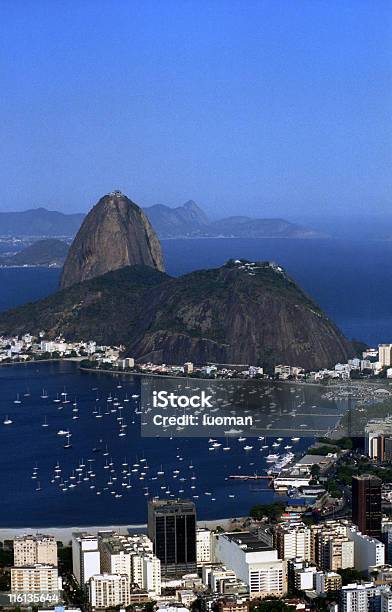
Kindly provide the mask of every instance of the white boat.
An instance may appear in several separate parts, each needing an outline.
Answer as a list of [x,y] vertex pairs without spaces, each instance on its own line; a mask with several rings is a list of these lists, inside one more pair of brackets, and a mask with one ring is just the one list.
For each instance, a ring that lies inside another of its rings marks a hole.
[[15,404],[20,404],[21,402],[20,398],[19,393],[18,393],[15,400],[14,401]]
[[14,422],[7,416],[9,415],[7,415],[3,422],[4,425],[10,425]]
[[277,454],[270,454],[266,457],[266,461],[269,463],[275,462],[279,460],[279,455]]
[[47,419],[46,415],[44,418],[44,422],[42,423],[42,427],[48,427]]
[[60,429],[57,433],[57,435],[61,436],[65,436],[69,434],[70,432],[67,430]]
[[253,446],[247,445],[246,445],[242,448],[246,451],[249,451],[253,449]]

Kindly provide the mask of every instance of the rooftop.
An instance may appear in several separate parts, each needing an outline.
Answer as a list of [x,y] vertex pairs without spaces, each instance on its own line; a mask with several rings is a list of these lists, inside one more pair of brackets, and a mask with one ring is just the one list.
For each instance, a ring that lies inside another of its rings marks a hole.
[[235,543],[242,548],[249,552],[253,552],[264,551],[272,550],[272,547],[260,540],[253,534],[249,532],[235,532],[231,533],[224,533],[223,535],[229,540]]

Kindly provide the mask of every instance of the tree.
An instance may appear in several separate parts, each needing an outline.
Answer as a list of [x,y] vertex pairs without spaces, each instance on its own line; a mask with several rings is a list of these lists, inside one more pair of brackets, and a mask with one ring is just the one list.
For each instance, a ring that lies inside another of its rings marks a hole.
[[337,572],[341,575],[342,579],[342,585],[344,586],[352,583],[359,582],[360,582],[363,577],[362,573],[357,570],[353,568],[349,568],[345,569],[338,569]]
[[255,519],[260,520],[266,518],[275,521],[281,516],[284,511],[285,507],[284,503],[278,501],[270,504],[258,504],[252,507],[250,511],[250,516]]
[[258,603],[255,607],[251,608],[251,612],[294,612],[296,606],[287,605],[283,600],[276,598],[268,598],[270,599],[265,599]]
[[318,464],[314,464],[311,469],[311,474],[313,478],[318,479],[318,478],[320,474],[320,467]]

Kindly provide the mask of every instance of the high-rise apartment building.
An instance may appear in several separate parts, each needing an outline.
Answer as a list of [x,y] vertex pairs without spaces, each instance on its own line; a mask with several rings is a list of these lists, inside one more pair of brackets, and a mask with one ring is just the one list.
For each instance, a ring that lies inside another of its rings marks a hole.
[[50,565],[57,567],[58,562],[57,557],[57,544],[56,539],[52,536],[39,534],[35,535],[25,535],[15,538],[14,543],[14,566],[18,567],[37,564]]
[[196,544],[196,512],[194,503],[190,501],[174,500],[151,500],[148,505],[148,534],[153,543],[153,549],[155,554],[161,562],[162,575],[179,575],[196,571],[197,567]]
[[276,547],[280,558],[285,560],[294,559],[306,561],[311,561],[311,530],[302,523],[294,525],[289,525],[281,524],[276,527],[275,538]]
[[326,521],[325,523],[311,527],[311,560],[321,569],[335,572],[340,569],[346,569],[354,566],[354,543],[348,538],[347,531],[348,524],[344,521]]
[[356,570],[366,573],[370,566],[382,566],[385,562],[385,545],[377,539],[361,533],[354,525],[347,530],[348,536],[354,545],[354,549],[355,553],[354,558],[354,566]]
[[19,567],[11,567],[11,591],[13,594],[36,595],[47,595],[58,596],[61,585],[59,582],[58,569],[52,565],[36,564],[31,566]]
[[247,532],[220,533],[217,539],[215,553],[216,558],[228,568],[234,572],[236,577],[243,581],[249,588],[250,598],[263,597],[270,595],[281,597],[287,590],[286,562],[278,558],[278,552],[257,538],[254,534]]
[[147,592],[150,596],[160,595],[161,591],[161,564],[159,559],[152,553],[153,546],[151,540],[144,534],[137,534],[126,536],[114,533],[99,536],[99,547],[101,563],[101,571],[110,574],[128,575],[131,587],[136,587]]
[[98,547],[98,536],[89,534],[84,532],[74,532],[72,540],[72,551],[73,573],[79,585],[84,586],[93,575],[100,574],[100,555]]
[[104,609],[119,606],[125,607],[130,605],[130,588],[129,577],[126,575],[101,574],[103,575],[95,575],[90,578],[88,584],[88,590],[89,602],[92,609]]
[[392,364],[392,344],[381,344],[378,348],[379,352],[379,356],[378,357],[381,367],[390,367]]
[[212,532],[207,528],[197,528],[196,533],[196,541],[197,563],[199,565],[206,563],[211,563],[212,559]]

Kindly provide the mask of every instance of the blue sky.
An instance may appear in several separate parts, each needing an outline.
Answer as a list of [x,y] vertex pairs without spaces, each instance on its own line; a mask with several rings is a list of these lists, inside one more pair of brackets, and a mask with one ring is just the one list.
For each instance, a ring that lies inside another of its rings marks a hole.
[[175,0],[155,1],[107,0],[2,0],[0,7],[0,111],[2,136],[0,140],[0,210],[13,210],[41,206],[72,212],[87,210],[102,194],[119,187],[141,206],[161,202],[174,206],[192,197],[212,215],[243,213],[264,216],[282,215],[293,219],[305,215],[386,211],[391,204],[392,123],[392,6],[389,0]]

